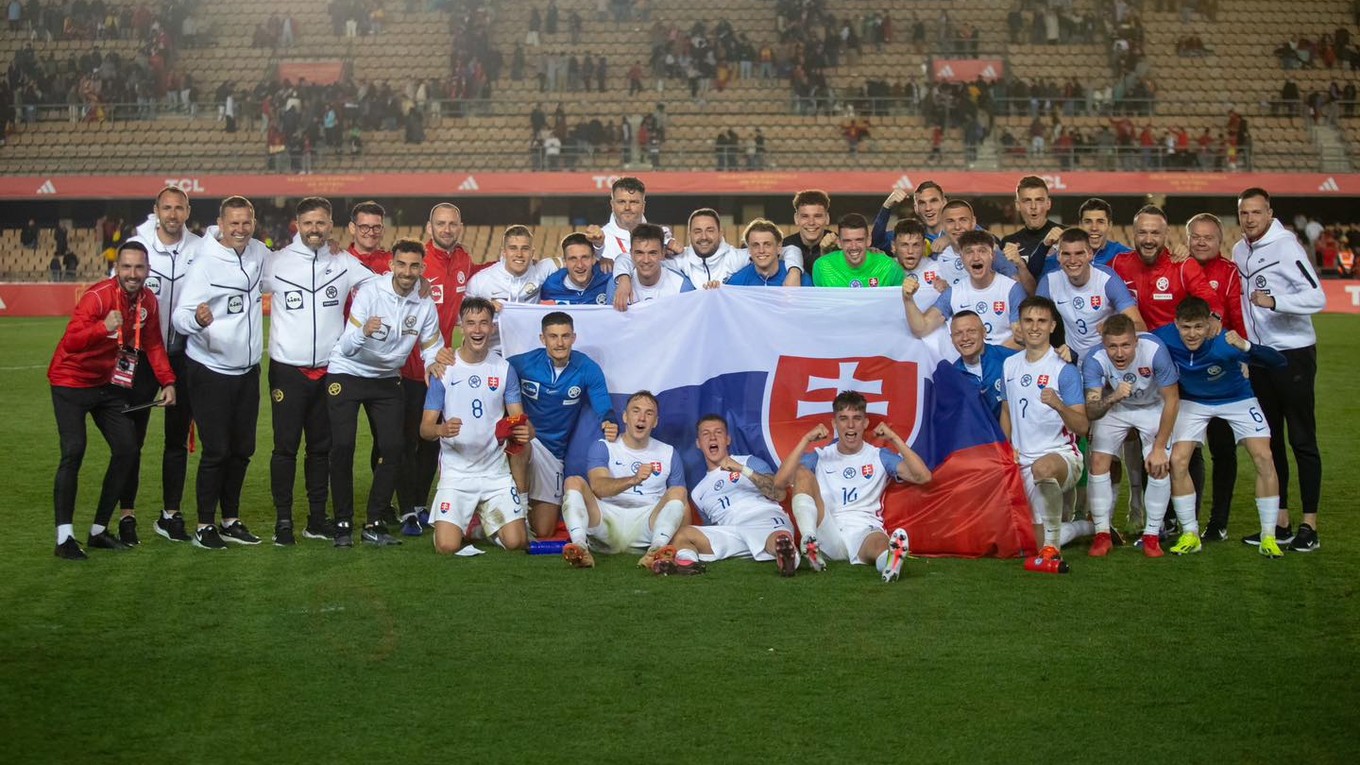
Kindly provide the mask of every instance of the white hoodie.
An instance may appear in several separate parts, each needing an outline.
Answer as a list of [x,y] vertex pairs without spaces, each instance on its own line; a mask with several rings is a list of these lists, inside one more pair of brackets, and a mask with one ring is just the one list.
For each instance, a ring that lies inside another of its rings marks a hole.
[[[251,238],[242,254],[218,241],[218,228],[212,225],[200,241],[194,267],[189,270],[172,316],[172,328],[189,336],[186,353],[190,358],[221,374],[244,375],[260,363],[263,347],[262,284],[265,260],[270,254],[268,248],[259,240]],[[214,319],[206,328],[198,324],[195,314],[199,304],[208,304]]]
[[[348,323],[331,353],[327,370],[332,374],[346,374],[371,379],[396,378],[413,349],[417,347],[427,370],[435,364],[437,354],[445,346],[439,326],[437,309],[431,298],[421,298],[415,288],[407,295],[399,295],[393,287],[393,277],[384,277],[367,282],[354,296]],[[380,318],[383,324],[372,337],[363,334],[363,326],[372,317]]]
[[[1326,298],[1307,255],[1294,234],[1275,219],[1265,233],[1255,242],[1249,242],[1244,238],[1233,247],[1233,260],[1242,278],[1242,293],[1243,313],[1249,341],[1281,351],[1308,347],[1316,344],[1316,337],[1310,316],[1326,307]],[[1254,291],[1263,291],[1275,299],[1275,309],[1263,308],[1253,304],[1249,298]]]
[[710,282],[725,283],[730,276],[750,263],[749,251],[735,248],[724,239],[720,241],[716,250],[706,258],[699,256],[692,246],[686,247],[683,252],[666,261],[667,265],[688,278],[695,288],[701,289]]
[[272,293],[269,358],[273,361],[299,367],[317,368],[325,366],[345,326],[345,302],[351,290],[376,277],[348,252],[335,252],[326,247],[319,253],[313,251],[302,241],[300,233],[284,249],[269,255],[266,261],[262,291]]
[[157,235],[158,221],[153,213],[137,228],[135,235],[128,240],[139,242],[147,247],[149,255],[149,273],[143,287],[157,296],[160,307],[160,326],[164,343],[169,353],[179,353],[184,351],[184,336],[172,329],[171,320],[174,310],[180,302],[183,280],[195,258],[201,238],[185,228],[179,242],[174,245],[164,245]]

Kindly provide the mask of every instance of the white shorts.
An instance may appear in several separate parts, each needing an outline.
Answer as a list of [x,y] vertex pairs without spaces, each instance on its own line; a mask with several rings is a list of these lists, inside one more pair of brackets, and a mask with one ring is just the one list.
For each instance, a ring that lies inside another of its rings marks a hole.
[[1173,432],[1172,444],[1187,441],[1203,443],[1209,420],[1217,418],[1229,423],[1238,442],[1246,438],[1270,438],[1271,433],[1256,397],[1222,404],[1211,404],[1182,400]]
[[482,529],[488,538],[495,535],[502,527],[512,522],[525,519],[526,511],[511,476],[483,479],[474,486],[470,481],[468,486],[437,489],[430,510],[430,523],[444,522],[453,524],[466,534],[474,512],[480,516]]
[[607,499],[596,499],[601,515],[601,525],[587,529],[592,549],[608,554],[618,553],[633,548],[647,548],[651,541],[651,528],[650,517],[656,505],[636,506],[627,506],[616,504]]
[[[1067,492],[1075,488],[1081,477],[1083,470],[1084,460],[1080,452],[1063,450],[1049,453],[1062,457],[1067,464],[1067,480],[1059,483],[1060,492]],[[1021,472],[1027,497],[1031,507],[1033,523],[1037,524],[1042,523],[1042,507],[1043,499],[1032,476],[1032,464],[1021,466]]]
[[1118,457],[1122,454],[1123,445],[1130,430],[1136,432],[1140,438],[1144,461],[1149,456],[1159,428],[1162,411],[1160,406],[1133,409],[1120,409],[1108,411],[1102,418],[1093,421],[1090,442],[1090,451]]
[[530,442],[530,450],[529,477],[530,483],[529,500],[540,501],[559,506],[562,504],[564,481],[565,477],[563,464],[536,438]]
[[870,534],[877,533],[886,534],[881,517],[857,513],[844,514],[836,518],[828,512],[817,529],[817,540],[822,554],[829,560],[848,561],[852,564],[865,564],[874,562],[860,559],[859,554],[865,540]]
[[773,557],[766,549],[766,544],[771,534],[780,531],[792,532],[792,527],[787,516],[782,513],[772,514],[766,520],[739,525],[699,526],[693,527],[707,538],[712,549],[712,554],[700,554],[701,560],[708,561],[749,557],[757,561],[771,561]]

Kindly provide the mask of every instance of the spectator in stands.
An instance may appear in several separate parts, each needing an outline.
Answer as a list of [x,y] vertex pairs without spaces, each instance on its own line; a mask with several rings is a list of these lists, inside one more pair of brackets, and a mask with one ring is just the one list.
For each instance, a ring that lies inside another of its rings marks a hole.
[[21,228],[20,241],[22,246],[29,249],[36,251],[38,247],[39,237],[39,228],[35,218],[30,218],[26,224]]
[[76,254],[68,249],[62,258],[62,262],[64,274],[64,280],[72,282],[76,281],[78,277],[79,265],[79,259]]
[[552,36],[557,34],[559,23],[559,11],[556,0],[549,0],[545,15],[544,34]]
[[54,234],[55,256],[61,256],[70,251],[69,244],[69,233],[65,226],[59,223],[54,228]]
[[62,257],[58,254],[54,254],[49,263],[50,280],[54,282],[62,281],[63,275],[62,273],[63,269]]

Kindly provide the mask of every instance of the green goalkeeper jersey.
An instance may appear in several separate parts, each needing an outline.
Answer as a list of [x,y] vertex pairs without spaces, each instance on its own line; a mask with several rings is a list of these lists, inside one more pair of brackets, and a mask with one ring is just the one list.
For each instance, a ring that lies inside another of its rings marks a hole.
[[825,254],[814,263],[812,276],[814,287],[848,287],[852,288],[875,287],[892,287],[901,286],[904,278],[904,272],[898,263],[888,255],[874,251],[867,252],[864,263],[858,268],[852,268],[848,263],[843,252],[839,250]]

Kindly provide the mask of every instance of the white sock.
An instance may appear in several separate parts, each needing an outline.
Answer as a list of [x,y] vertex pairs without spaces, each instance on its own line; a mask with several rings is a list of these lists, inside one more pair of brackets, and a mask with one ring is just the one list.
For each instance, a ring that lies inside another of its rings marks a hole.
[[803,537],[816,536],[817,520],[816,500],[811,496],[806,494],[794,494],[791,503],[791,512]]
[[169,520],[173,519],[176,511],[167,510],[163,510],[161,515],[164,520]]
[[1255,500],[1261,525],[1261,539],[1268,537],[1274,538],[1279,512],[1279,496],[1259,497]]
[[887,568],[889,557],[889,551],[885,550],[875,559],[875,567],[879,573],[883,573]]
[[1103,474],[1089,474],[1087,488],[1088,496],[1088,509],[1096,533],[1110,533],[1110,519],[1115,495],[1112,491],[1111,477],[1109,473]]
[[572,542],[582,546],[588,546],[587,537],[588,511],[582,494],[574,489],[564,493],[562,508],[562,516]]
[[61,524],[56,527],[56,543],[61,544],[73,537],[73,524]]
[[1060,537],[1062,521],[1063,501],[1063,495],[1057,482],[1052,479],[1036,480],[1036,486],[1042,498],[1041,516],[1043,521],[1044,533],[1044,546],[1059,547],[1061,542]]
[[682,548],[677,551],[676,556],[676,560],[692,562],[699,562],[700,559],[697,551],[686,548]]
[[1094,524],[1090,521],[1073,521],[1062,523],[1060,533],[1060,547],[1065,547],[1073,541],[1077,539],[1093,535],[1095,532]]
[[1170,500],[1171,484],[1169,476],[1158,479],[1148,478],[1145,494],[1145,520],[1144,535],[1158,536],[1166,514]]
[[671,500],[663,505],[656,518],[651,539],[650,546],[653,549],[669,544],[673,536],[683,522],[684,514],[684,504],[677,500]]
[[90,536],[97,536],[103,533],[106,529],[105,525],[96,524],[92,524],[90,531]]
[[1172,496],[1171,502],[1182,533],[1191,532],[1198,534],[1199,528],[1195,512],[1195,494],[1179,496]]

